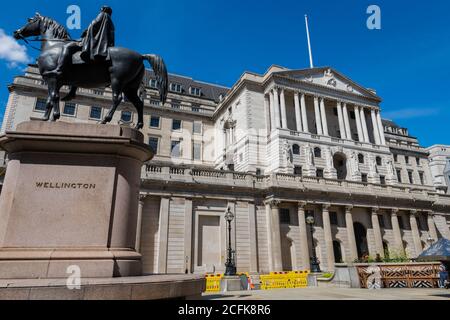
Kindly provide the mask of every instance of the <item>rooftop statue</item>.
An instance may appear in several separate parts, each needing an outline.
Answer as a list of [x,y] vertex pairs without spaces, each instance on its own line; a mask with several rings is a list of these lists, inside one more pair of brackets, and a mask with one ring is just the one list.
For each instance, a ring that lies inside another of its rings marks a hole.
[[112,8],[104,6],[96,18],[82,35],[82,39],[78,41],[72,39],[64,27],[52,19],[36,13],[34,17],[30,18],[25,26],[14,32],[14,37],[19,40],[34,36],[41,36],[41,53],[38,59],[39,72],[48,86],[47,108],[42,121],[48,121],[53,110],[52,121],[57,121],[60,117],[60,90],[62,86],[70,86],[70,92],[62,101],[69,101],[75,98],[78,86],[89,89],[111,87],[112,91],[113,104],[111,110],[103,120],[102,124],[110,123],[117,108],[123,100],[123,94],[135,107],[138,114],[136,129],[143,129],[143,109],[144,105],[138,93],[142,83],[145,73],[144,61],[148,61],[153,69],[155,74],[162,105],[166,101],[168,89],[168,78],[166,66],[162,58],[153,54],[141,54],[125,48],[115,47],[114,25],[112,21]]

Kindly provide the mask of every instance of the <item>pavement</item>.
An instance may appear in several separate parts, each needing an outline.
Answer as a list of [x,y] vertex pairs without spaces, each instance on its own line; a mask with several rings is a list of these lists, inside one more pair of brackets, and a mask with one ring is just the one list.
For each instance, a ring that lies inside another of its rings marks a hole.
[[211,293],[203,294],[203,300],[445,300],[450,301],[450,290],[442,289],[382,289],[378,290],[358,289],[334,288],[305,288],[303,289],[279,289],[259,291],[228,292],[224,294],[218,293]]

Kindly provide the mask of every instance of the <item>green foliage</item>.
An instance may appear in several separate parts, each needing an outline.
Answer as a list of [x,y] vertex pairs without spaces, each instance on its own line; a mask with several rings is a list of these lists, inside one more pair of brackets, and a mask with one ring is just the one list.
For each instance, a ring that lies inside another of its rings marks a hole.
[[372,256],[368,256],[364,259],[357,259],[353,262],[356,263],[402,263],[411,262],[411,259],[409,258],[404,250],[392,250],[384,252],[385,257],[380,260],[377,261],[377,258]]
[[330,279],[331,278],[335,275],[331,273],[324,273],[322,276],[322,278]]

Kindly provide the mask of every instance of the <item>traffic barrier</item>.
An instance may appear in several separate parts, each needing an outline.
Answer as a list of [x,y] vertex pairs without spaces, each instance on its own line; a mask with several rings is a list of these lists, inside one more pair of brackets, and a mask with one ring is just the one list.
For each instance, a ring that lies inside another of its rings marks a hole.
[[308,285],[308,277],[309,271],[293,271],[289,272],[272,272],[268,275],[260,275],[261,287],[262,290],[280,289],[291,288],[306,288]]
[[220,292],[220,287],[221,279],[223,278],[223,274],[208,274],[204,277],[206,277],[206,292]]

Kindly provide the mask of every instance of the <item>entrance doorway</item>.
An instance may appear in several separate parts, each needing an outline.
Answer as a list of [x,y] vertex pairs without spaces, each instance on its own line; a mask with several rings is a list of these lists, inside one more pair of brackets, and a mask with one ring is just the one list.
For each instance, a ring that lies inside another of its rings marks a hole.
[[199,216],[199,228],[198,251],[198,258],[197,265],[200,267],[206,267],[207,270],[216,268],[221,265],[221,258],[220,217],[216,216]]
[[346,180],[347,176],[347,168],[346,157],[344,154],[340,153],[336,153],[333,157],[333,165],[337,172],[337,179],[340,180]]
[[367,231],[365,227],[360,223],[355,221],[354,226],[355,238],[357,247],[358,257],[360,259],[369,254],[368,248],[367,237]]

